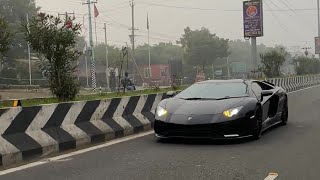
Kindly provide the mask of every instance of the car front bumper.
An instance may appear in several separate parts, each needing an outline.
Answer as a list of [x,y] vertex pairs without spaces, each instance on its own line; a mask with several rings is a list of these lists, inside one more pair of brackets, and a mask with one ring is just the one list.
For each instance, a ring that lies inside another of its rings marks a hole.
[[248,137],[252,136],[253,132],[256,127],[256,123],[254,119],[240,119],[238,120],[209,124],[198,124],[188,125],[169,123],[157,120],[155,121],[154,128],[156,136],[162,138],[198,138],[221,139],[232,139]]

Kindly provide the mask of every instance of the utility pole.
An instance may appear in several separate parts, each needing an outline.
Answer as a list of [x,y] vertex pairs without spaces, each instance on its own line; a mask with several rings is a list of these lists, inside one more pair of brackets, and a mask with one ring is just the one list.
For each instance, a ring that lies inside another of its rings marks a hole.
[[106,23],[104,23],[105,37],[106,54],[106,72],[107,86],[107,90],[111,89],[110,88],[109,82],[110,84],[109,75],[109,65],[108,54],[108,50],[107,35],[107,30]]
[[[134,0],[132,0],[130,4],[132,11],[132,29],[131,27],[132,32],[131,36],[132,50],[132,60],[134,64],[135,59],[135,29],[136,31],[135,27],[134,14],[134,8],[135,4]],[[134,65],[132,66],[133,80],[134,82],[135,70]]]
[[95,66],[94,49],[93,41],[92,24],[92,19],[91,8],[91,4],[95,4],[97,2],[91,2],[91,0],[87,0],[87,2],[82,4],[84,5],[84,4],[88,5],[88,11],[89,29],[89,55],[91,62],[91,67],[92,85],[93,91],[97,90],[96,89],[96,77]]
[[230,68],[229,59],[229,55],[227,58],[227,74],[229,80],[230,78]]
[[[318,37],[320,37],[320,4],[319,0],[317,0],[317,4],[318,18]],[[319,53],[319,57],[320,59],[320,55]]]
[[257,66],[257,44],[256,37],[251,37],[251,54],[253,66],[253,69],[256,70]]
[[[28,53],[29,67],[29,84],[32,85],[32,76],[31,61],[31,53],[30,46],[29,42],[26,43],[28,43],[27,47],[28,49]],[[27,13],[27,25],[29,29],[29,16]]]
[[148,66],[149,64],[148,69],[149,69],[148,71],[150,80],[152,78],[151,67],[151,53],[150,38],[150,32],[149,19],[148,12],[147,14],[147,23],[148,37],[148,56],[149,54],[148,59],[148,64],[149,62]]
[[[253,70],[256,71],[257,67],[257,44],[256,37],[251,37],[251,55],[253,66]],[[250,0],[253,1],[255,0]]]
[[320,4],[319,0],[317,0],[317,5],[318,19],[317,17],[318,21],[318,35],[320,38]]

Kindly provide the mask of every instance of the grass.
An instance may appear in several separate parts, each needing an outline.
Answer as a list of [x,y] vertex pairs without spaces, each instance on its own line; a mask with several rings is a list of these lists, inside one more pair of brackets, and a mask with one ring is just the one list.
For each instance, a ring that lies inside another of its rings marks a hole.
[[[150,94],[163,93],[174,90],[171,88],[164,88],[160,89],[149,89],[136,91],[123,93],[124,92],[106,93],[100,93],[85,95],[78,95],[74,101],[60,101],[56,98],[41,98],[29,99],[21,100],[21,103],[23,107],[28,107],[41,105],[57,103],[61,103],[79,101],[87,101],[98,100],[114,98],[129,96],[137,96],[146,94]],[[4,102],[0,102],[0,108],[12,107],[13,103],[12,101],[2,101]],[[179,86],[178,91],[184,89],[184,87],[180,87]]]

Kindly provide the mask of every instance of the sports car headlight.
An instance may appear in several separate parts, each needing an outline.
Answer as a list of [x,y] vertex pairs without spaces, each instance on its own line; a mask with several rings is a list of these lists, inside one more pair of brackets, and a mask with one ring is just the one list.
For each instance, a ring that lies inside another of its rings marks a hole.
[[230,109],[223,112],[223,113],[226,117],[230,118],[236,115],[241,111],[242,107],[238,107],[236,108]]
[[158,106],[156,111],[156,115],[159,117],[166,115],[168,113],[167,110],[166,110],[163,108],[159,106]]

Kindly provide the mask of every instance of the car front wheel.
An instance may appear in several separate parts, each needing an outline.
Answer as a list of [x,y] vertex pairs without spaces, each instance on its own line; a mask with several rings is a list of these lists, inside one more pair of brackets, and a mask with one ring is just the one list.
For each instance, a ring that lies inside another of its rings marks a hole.
[[262,135],[262,111],[261,107],[257,107],[256,109],[255,116],[255,120],[256,124],[255,128],[253,132],[253,139],[256,140],[260,139]]

